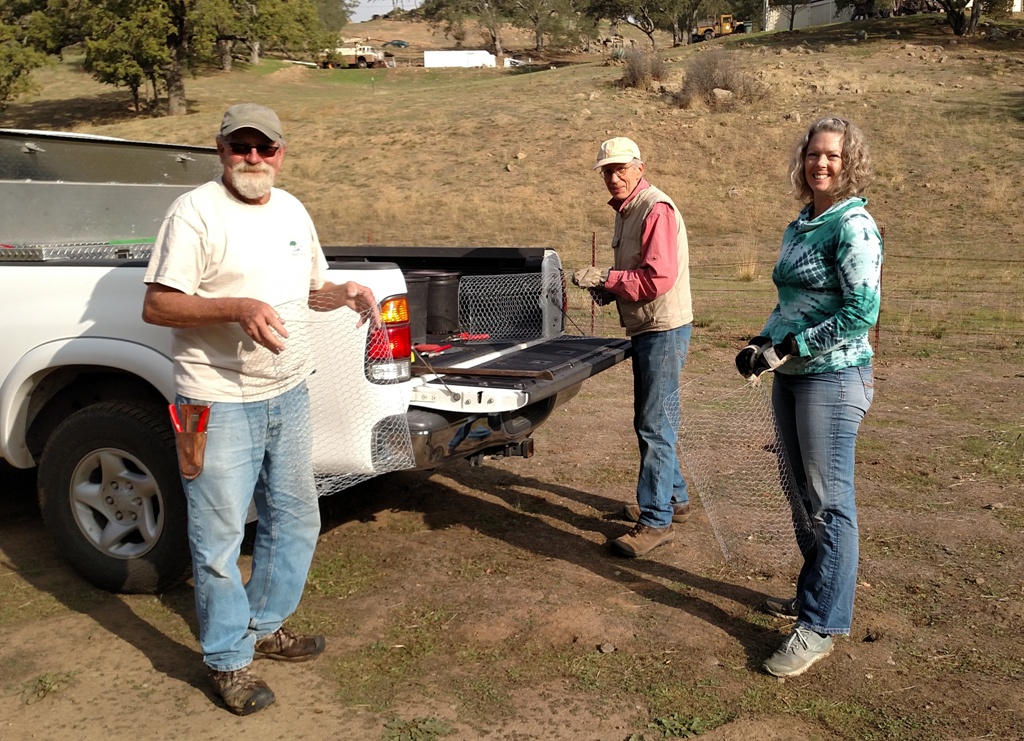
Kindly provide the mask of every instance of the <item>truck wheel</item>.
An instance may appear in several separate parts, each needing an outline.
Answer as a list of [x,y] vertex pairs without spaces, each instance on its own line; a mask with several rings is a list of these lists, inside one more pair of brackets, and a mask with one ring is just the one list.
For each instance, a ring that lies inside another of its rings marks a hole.
[[367,62],[364,58],[360,58],[357,63],[357,67],[361,69],[363,69],[367,68]]
[[711,41],[715,36],[715,32],[711,29],[709,29],[704,32],[703,37],[705,41]]
[[61,423],[47,441],[39,463],[38,492],[42,517],[60,551],[85,578],[102,589],[124,593],[157,593],[176,585],[188,577],[190,558],[187,539],[187,507],[178,471],[174,438],[166,415],[158,407],[121,402],[101,402],[77,411]]

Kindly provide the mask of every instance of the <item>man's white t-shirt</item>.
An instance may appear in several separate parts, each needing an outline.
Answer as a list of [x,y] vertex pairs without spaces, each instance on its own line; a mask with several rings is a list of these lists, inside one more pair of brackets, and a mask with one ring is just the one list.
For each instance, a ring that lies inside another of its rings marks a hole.
[[[255,298],[277,308],[287,326],[290,312],[293,318],[304,317],[309,293],[323,286],[328,268],[313,223],[304,206],[292,195],[275,187],[265,205],[249,205],[234,198],[219,179],[203,185],[177,199],[162,223],[144,280],[201,297]],[[191,328],[175,328],[172,348],[176,389],[184,396],[209,401],[255,401],[271,398],[299,384],[307,368],[298,356],[301,350],[285,341],[285,349],[279,357],[254,342],[235,321]]]

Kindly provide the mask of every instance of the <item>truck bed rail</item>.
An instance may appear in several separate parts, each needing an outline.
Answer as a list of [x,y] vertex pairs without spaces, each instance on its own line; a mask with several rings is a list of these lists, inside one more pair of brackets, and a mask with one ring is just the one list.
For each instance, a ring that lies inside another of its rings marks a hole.
[[107,242],[92,242],[45,244],[0,244],[0,262],[85,261],[115,259],[121,260],[128,259],[148,260],[153,248],[154,239],[146,240],[131,240]]

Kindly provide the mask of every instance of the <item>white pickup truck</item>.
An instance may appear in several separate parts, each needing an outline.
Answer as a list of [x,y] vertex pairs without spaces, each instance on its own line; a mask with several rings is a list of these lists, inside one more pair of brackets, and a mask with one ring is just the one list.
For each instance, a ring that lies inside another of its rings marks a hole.
[[[220,173],[215,149],[67,134],[0,129],[0,290],[7,321],[0,349],[0,456],[15,468],[36,468],[42,516],[58,547],[87,580],[110,591],[148,593],[162,591],[186,578],[189,570],[185,510],[167,407],[173,399],[169,330],[142,322],[143,276],[152,242],[167,207],[178,195]],[[564,335],[566,296],[558,254],[541,248],[415,248],[375,247],[324,248],[337,282],[352,279],[371,287],[393,321],[383,327],[391,355],[374,358],[365,324],[358,342],[338,340],[329,364],[336,373],[310,376],[315,407],[328,410],[313,431],[317,472],[323,478],[353,475],[352,482],[397,468],[430,469],[452,460],[500,455],[533,455],[532,432],[560,405],[577,393],[583,380],[628,358],[628,340]],[[380,432],[398,418],[405,433],[403,463],[396,467],[393,438]],[[331,377],[357,383],[331,400]],[[341,445],[316,445],[329,436]]]

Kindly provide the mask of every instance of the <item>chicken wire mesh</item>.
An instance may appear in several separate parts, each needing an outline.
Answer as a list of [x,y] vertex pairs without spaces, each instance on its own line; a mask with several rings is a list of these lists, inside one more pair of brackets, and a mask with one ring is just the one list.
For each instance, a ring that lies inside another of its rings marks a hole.
[[297,376],[306,377],[311,401],[311,414],[307,420],[289,420],[291,424],[303,425],[301,432],[313,440],[313,462],[318,492],[323,497],[387,472],[412,468],[414,463],[410,431],[405,413],[408,401],[408,389],[396,380],[368,381],[370,376],[386,378],[394,374],[379,369],[396,363],[386,333],[372,328],[369,318],[344,307],[328,311],[316,311],[303,300],[275,307],[284,322],[289,337],[284,339],[285,349],[276,355],[258,344],[244,351],[242,361],[247,369],[242,398],[259,398],[265,379]]
[[[771,379],[763,377],[719,396],[717,390],[701,390],[691,383],[682,388],[682,414],[677,448],[689,474],[691,489],[699,498],[726,561],[757,568],[777,567],[800,558],[800,550],[813,542],[809,516],[797,493],[776,425],[771,403]],[[680,414],[680,397],[675,395],[666,401],[666,412],[672,420]]]
[[601,306],[592,299],[592,292],[572,286],[567,275],[560,270],[538,273],[461,276],[458,292],[460,338],[466,341],[528,341],[540,338],[589,336],[610,337],[623,336],[614,302]]
[[527,341],[538,338],[559,336],[562,332],[563,286],[561,273],[546,271],[538,273],[461,276],[458,286],[458,324],[460,333],[466,336],[467,341]]

